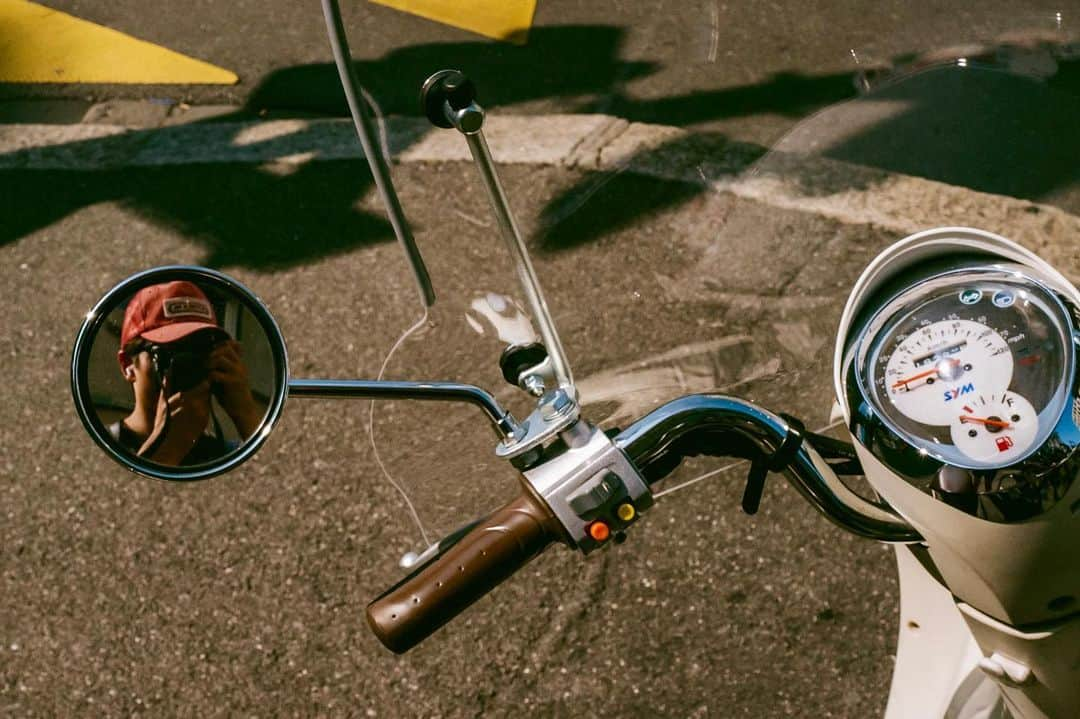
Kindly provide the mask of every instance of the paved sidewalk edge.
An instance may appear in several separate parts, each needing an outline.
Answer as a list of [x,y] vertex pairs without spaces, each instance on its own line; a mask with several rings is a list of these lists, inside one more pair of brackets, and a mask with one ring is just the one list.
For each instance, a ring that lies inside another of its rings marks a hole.
[[[870,224],[899,233],[910,233],[927,227],[970,224],[1011,237],[1054,260],[1080,236],[1080,218],[1055,207],[826,159],[772,153],[750,173],[740,172],[762,151],[708,134],[696,134],[674,127],[636,123],[604,115],[548,115],[544,116],[490,116],[485,130],[493,155],[498,163],[556,166],[585,171],[612,172],[628,171],[673,181],[704,184],[720,192],[772,206],[810,213],[853,224]],[[316,119],[189,124],[147,129],[88,123],[65,125],[21,124],[0,125],[0,170],[98,171],[133,167],[233,163],[287,166],[317,161],[361,158],[362,152],[349,119]],[[455,131],[432,128],[425,119],[393,117],[380,126],[382,144],[398,163],[470,161],[465,140]]]

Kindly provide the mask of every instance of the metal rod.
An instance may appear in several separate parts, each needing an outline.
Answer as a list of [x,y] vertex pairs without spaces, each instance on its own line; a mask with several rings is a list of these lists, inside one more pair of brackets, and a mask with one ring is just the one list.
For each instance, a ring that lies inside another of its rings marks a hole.
[[477,386],[451,382],[421,382],[373,380],[289,379],[288,384],[289,396],[320,398],[353,398],[464,402],[476,405],[483,410],[503,439],[512,438],[518,427],[512,415],[501,407],[491,394]]
[[471,132],[463,132],[488,194],[503,236],[514,262],[521,284],[535,316],[556,377],[560,385],[577,401],[570,368],[528,253],[495,168],[494,162],[482,131],[478,129]]
[[393,185],[387,163],[375,140],[375,130],[352,62],[346,34],[337,0],[321,0],[332,52],[336,63],[349,109],[361,144],[394,232],[405,253],[413,273],[424,307],[431,307],[435,301],[435,295],[429,274],[406,219]]

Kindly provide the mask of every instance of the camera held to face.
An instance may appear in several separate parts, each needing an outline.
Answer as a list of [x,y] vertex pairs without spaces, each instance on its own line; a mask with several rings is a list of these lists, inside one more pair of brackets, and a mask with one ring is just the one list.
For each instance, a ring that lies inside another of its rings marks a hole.
[[205,329],[172,343],[151,345],[150,352],[154,369],[159,381],[167,385],[171,392],[185,392],[198,385],[206,379],[209,373],[209,358],[214,348],[229,338],[223,330]]

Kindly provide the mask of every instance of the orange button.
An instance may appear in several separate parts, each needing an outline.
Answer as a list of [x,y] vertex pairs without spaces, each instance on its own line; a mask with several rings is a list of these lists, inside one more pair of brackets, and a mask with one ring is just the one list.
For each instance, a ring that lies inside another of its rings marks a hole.
[[610,535],[610,530],[607,524],[601,521],[597,521],[588,526],[588,533],[595,541],[600,542],[606,541]]

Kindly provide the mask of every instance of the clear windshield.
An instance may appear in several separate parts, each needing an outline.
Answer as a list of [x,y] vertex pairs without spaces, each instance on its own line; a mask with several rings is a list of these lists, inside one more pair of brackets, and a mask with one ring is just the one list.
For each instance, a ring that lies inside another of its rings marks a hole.
[[[732,47],[747,47],[721,19],[721,6],[701,7],[702,32],[673,44],[650,43],[672,55],[644,61],[617,31],[603,43],[582,43],[582,53],[598,55],[574,74],[555,60],[538,76],[539,55],[555,36],[582,28],[535,27],[526,46],[505,49],[505,65],[484,64],[474,77],[488,108],[487,134],[574,373],[585,417],[605,427],[625,426],[659,404],[688,392],[729,392],[802,417],[813,430],[829,425],[831,360],[835,331],[845,299],[859,273],[881,249],[906,234],[936,226],[963,225],[989,230],[1026,244],[1075,277],[1079,267],[1074,249],[1080,202],[1080,50],[1075,29],[1055,10],[1021,16],[991,9],[957,13],[926,28],[918,18],[867,18],[866,28],[842,37],[829,35],[793,68],[778,49],[761,50],[762,63],[752,71],[728,61]],[[486,387],[520,419],[535,401],[503,380],[497,362],[505,345],[530,338],[529,312],[476,170],[466,162],[432,165],[425,182],[439,187],[446,222],[416,232],[439,297],[435,305],[400,341],[381,369],[385,378],[458,380]],[[390,479],[411,504],[429,542],[515,493],[514,470],[493,455],[495,437],[475,408],[395,402],[378,404],[373,411],[374,446]],[[467,159],[465,139],[451,130],[432,131],[451,144]],[[547,148],[529,154],[520,143],[545,132]],[[676,30],[653,18],[641,21],[664,38]],[[743,27],[768,45],[769,32]],[[685,481],[701,470],[694,465],[674,481]],[[681,81],[664,85],[675,65]]]

